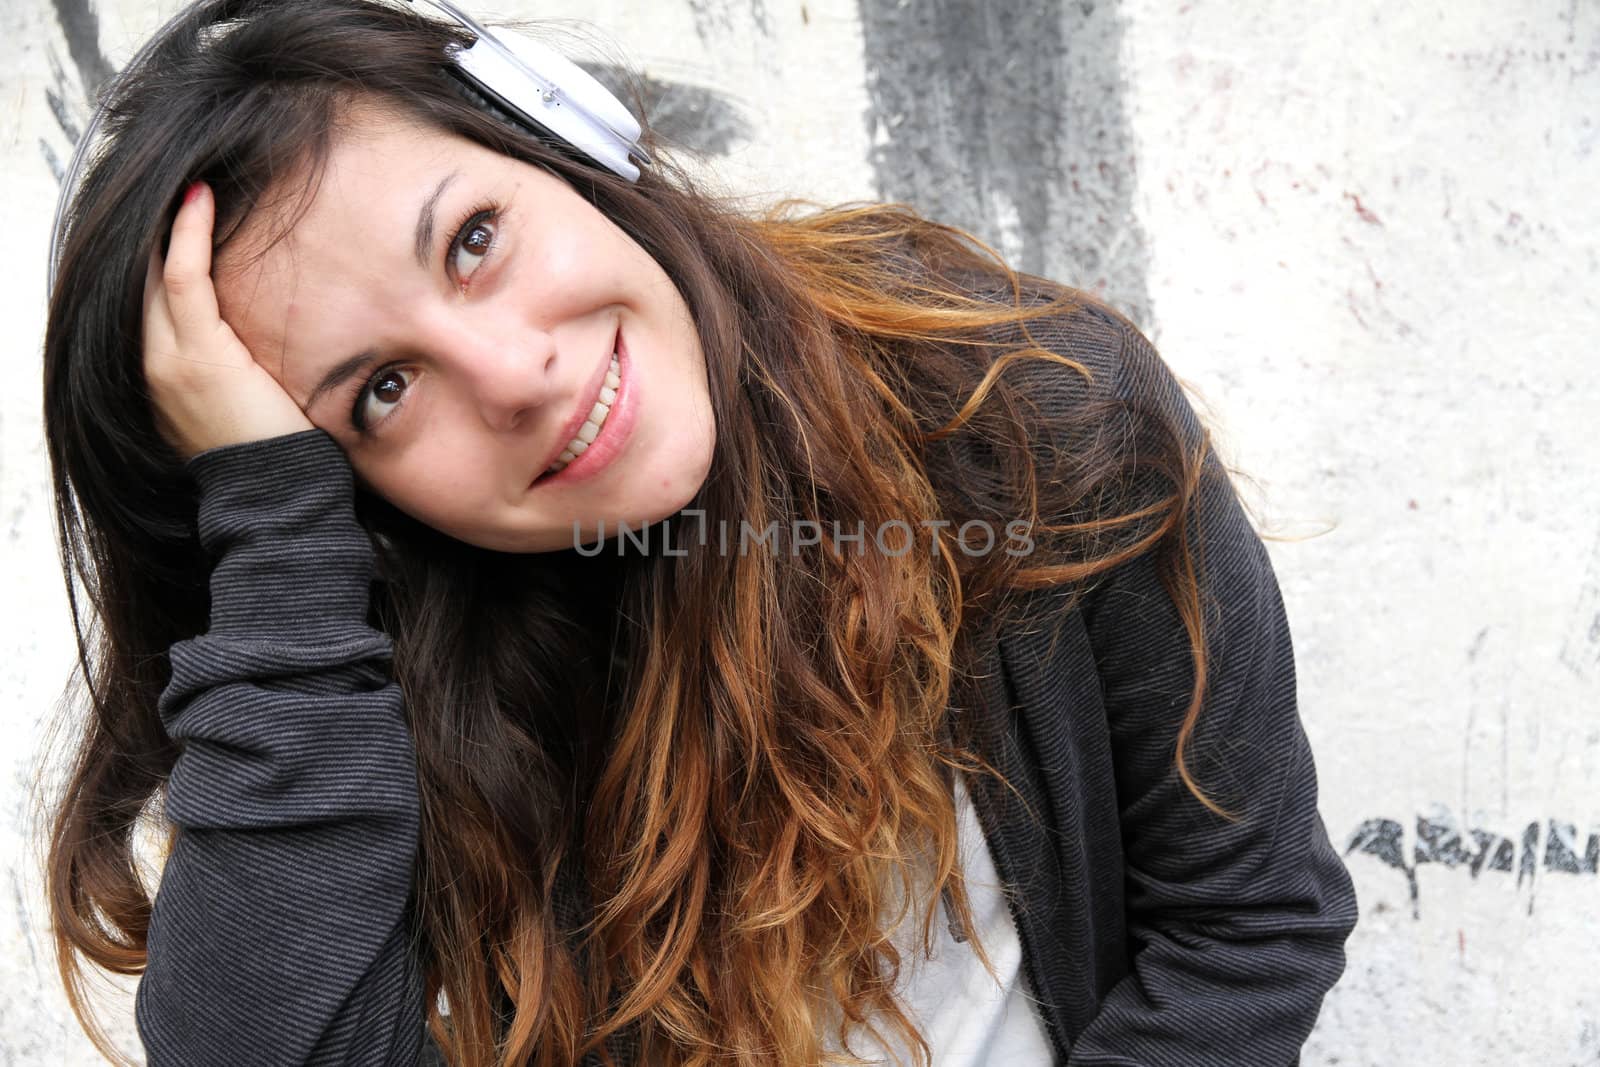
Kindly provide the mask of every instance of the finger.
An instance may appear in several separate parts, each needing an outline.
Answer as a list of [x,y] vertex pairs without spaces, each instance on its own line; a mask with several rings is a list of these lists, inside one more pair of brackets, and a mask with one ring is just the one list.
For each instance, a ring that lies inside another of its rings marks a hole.
[[197,182],[191,186],[173,224],[170,243],[162,272],[166,300],[178,334],[210,332],[220,319],[214,287],[210,275],[212,256],[212,235],[214,202],[207,185]]
[[145,355],[147,362],[153,352],[170,348],[175,336],[163,281],[164,264],[158,247],[152,249],[148,259],[143,292],[143,310],[142,315]]
[[142,339],[142,364],[147,387],[150,391],[152,416],[157,433],[180,454],[184,454],[184,443],[160,403],[161,385],[175,355],[176,342],[162,278],[164,263],[158,245],[153,247],[147,260],[143,294]]
[[145,323],[151,322],[153,313],[166,311],[165,289],[163,279],[164,263],[158,246],[153,248],[147,260],[142,299],[142,313]]

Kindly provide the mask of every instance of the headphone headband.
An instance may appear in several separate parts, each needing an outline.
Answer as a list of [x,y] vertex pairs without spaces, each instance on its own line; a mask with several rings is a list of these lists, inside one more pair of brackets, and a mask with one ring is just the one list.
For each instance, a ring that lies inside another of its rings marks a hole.
[[[608,89],[577,65],[539,42],[510,32],[497,36],[448,0],[422,0],[474,36],[471,46],[451,47],[441,59],[473,89],[526,127],[547,133],[628,181],[637,181],[641,171],[634,161],[649,166],[653,161],[639,141],[642,131],[638,121]],[[166,21],[102,91],[102,98],[75,147],[61,185],[52,226],[47,279],[47,296],[53,294],[67,215],[100,130],[107,100],[113,97],[117,79],[141,66],[179,25],[185,23],[206,0],[198,0]]]

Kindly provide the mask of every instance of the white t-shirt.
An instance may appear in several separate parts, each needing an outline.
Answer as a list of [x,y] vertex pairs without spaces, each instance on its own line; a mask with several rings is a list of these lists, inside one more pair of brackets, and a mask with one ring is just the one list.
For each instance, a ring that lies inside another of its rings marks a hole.
[[[997,986],[968,944],[954,940],[942,909],[936,919],[933,958],[920,954],[920,919],[913,910],[893,938],[902,958],[900,994],[909,1016],[931,1046],[933,1067],[1047,1067],[1053,1060],[1043,1025],[1026,987],[1020,942],[980,825],[959,774],[953,788],[959,831],[959,850],[973,917],[981,940],[1000,978]],[[851,1031],[852,1052],[873,1063],[909,1067],[915,1062],[904,1047],[886,1048],[864,1031]],[[824,1046],[837,1051],[836,1037],[829,1032]],[[884,1035],[892,1041],[897,1034],[890,1029]]]

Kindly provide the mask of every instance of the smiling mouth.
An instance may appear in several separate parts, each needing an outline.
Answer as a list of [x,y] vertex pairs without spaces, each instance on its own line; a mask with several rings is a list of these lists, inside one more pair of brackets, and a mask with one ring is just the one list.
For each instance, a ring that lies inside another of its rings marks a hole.
[[609,417],[620,386],[620,363],[614,351],[597,397],[578,432],[565,446],[556,459],[536,482],[558,473],[585,451],[598,435]]
[[621,383],[621,333],[619,329],[613,340],[612,353],[596,394],[573,435],[562,447],[556,458],[530,484],[530,488],[549,482],[585,453],[598,438],[609,421],[614,421],[614,410],[618,402]]

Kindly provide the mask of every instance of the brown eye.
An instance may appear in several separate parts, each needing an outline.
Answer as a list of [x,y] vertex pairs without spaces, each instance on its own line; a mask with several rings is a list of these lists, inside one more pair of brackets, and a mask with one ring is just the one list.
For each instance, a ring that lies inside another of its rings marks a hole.
[[391,403],[398,400],[405,387],[405,383],[398,373],[391,371],[385,373],[375,385],[373,390],[374,398],[383,402]]
[[352,425],[359,431],[364,432],[379,425],[397,409],[404,399],[410,379],[406,371],[399,368],[392,368],[381,371],[372,377],[357,398],[351,418]]
[[463,226],[453,244],[451,256],[451,267],[458,285],[465,285],[492,249],[496,234],[496,225],[492,215],[485,212],[475,216]]

